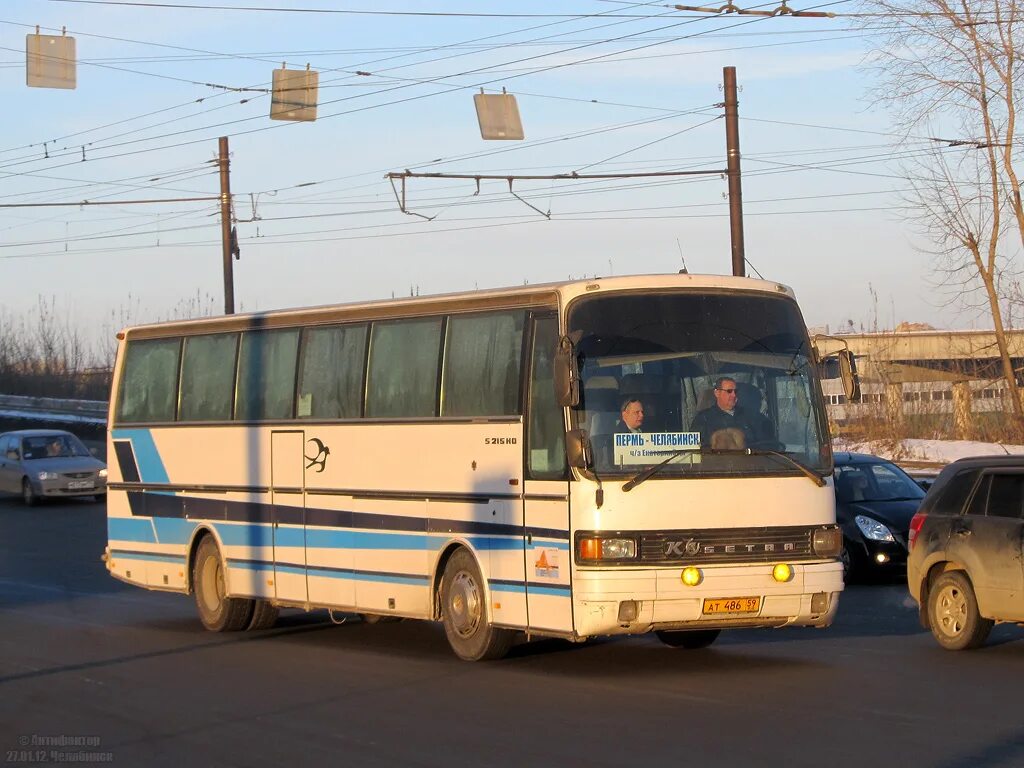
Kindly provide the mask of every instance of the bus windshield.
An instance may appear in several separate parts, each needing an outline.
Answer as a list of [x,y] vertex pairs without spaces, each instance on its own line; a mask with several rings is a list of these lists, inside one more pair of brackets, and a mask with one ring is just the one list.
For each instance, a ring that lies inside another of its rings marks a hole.
[[584,297],[569,307],[568,332],[576,341],[581,379],[580,402],[573,415],[573,426],[586,430],[591,440],[595,470],[604,475],[632,475],[677,454],[656,477],[789,473],[797,471],[794,461],[822,475],[832,472],[826,421],[805,325],[795,303],[790,298],[759,293],[677,293],[639,293]]

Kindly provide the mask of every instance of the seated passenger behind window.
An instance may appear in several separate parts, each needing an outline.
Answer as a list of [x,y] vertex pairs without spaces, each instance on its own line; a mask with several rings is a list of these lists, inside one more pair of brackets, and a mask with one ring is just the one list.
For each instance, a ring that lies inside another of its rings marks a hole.
[[746,447],[746,443],[744,434],[742,430],[735,428],[724,428],[716,431],[712,433],[710,441],[710,448],[715,449],[742,449]]
[[637,397],[625,397],[621,402],[619,419],[614,424],[610,433],[594,436],[593,442],[594,460],[598,468],[610,468],[614,463],[614,434],[632,432],[641,433],[644,419],[644,410],[642,402]]
[[764,418],[760,413],[754,414],[738,404],[737,382],[731,377],[724,376],[717,379],[714,388],[715,404],[697,413],[690,427],[690,432],[700,432],[702,447],[712,447],[712,435],[720,430],[733,429],[740,431],[744,438],[744,446],[751,445],[757,442],[764,427],[759,420]]

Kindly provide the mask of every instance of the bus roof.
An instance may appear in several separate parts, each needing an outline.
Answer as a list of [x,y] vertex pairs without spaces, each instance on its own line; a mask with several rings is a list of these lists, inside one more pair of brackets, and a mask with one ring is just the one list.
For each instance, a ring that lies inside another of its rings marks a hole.
[[563,306],[579,296],[603,292],[685,289],[718,291],[725,290],[763,292],[795,298],[792,289],[777,282],[742,277],[680,273],[605,277],[441,294],[277,310],[171,321],[128,327],[120,331],[119,338],[159,337],[172,333],[210,333],[251,328],[287,327],[295,325],[427,315],[439,312]]

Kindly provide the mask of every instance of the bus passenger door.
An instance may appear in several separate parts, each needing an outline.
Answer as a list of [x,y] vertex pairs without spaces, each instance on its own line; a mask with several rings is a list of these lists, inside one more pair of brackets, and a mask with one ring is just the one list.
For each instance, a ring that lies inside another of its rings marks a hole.
[[307,580],[305,526],[304,432],[300,430],[284,430],[271,432],[271,492],[275,595],[278,599],[305,602],[307,598]]
[[526,405],[526,429],[524,499],[524,552],[526,577],[528,624],[530,629],[570,633],[573,629],[571,582],[572,561],[568,473],[565,450],[565,425],[563,411],[555,402],[552,364],[558,340],[557,316],[553,313],[534,317]]

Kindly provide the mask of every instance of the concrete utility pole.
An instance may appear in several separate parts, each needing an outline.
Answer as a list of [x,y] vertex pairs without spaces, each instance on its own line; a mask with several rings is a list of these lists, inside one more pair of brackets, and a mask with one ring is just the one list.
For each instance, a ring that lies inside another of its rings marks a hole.
[[737,91],[735,67],[729,66],[723,69],[723,81],[727,152],[727,173],[731,236],[732,274],[736,276],[745,276],[745,254],[742,215],[742,203]]
[[224,281],[225,314],[234,314],[234,302],[231,224],[231,205],[229,175],[229,154],[227,137],[220,137],[218,162],[220,173],[220,200],[222,223],[222,246]]

